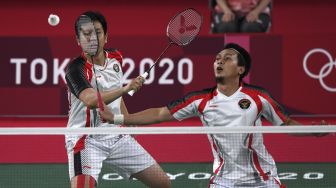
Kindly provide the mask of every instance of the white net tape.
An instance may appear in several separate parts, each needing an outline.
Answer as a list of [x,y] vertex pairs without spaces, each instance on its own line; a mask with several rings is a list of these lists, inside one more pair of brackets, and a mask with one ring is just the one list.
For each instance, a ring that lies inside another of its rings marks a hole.
[[28,128],[24,127],[10,128],[0,128],[0,135],[64,135],[87,134],[130,134],[134,135],[153,134],[209,134],[232,133],[326,133],[324,132],[332,133],[336,133],[336,125],[306,125],[304,126],[268,126],[254,127],[248,126],[226,127],[160,127],[111,127],[89,128],[58,128],[32,127]]

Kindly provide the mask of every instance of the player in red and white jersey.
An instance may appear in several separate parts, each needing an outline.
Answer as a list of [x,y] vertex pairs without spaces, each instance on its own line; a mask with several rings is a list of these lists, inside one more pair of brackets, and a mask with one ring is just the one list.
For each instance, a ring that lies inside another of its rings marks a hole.
[[[180,99],[174,101],[164,107],[148,109],[137,113],[125,115],[115,115],[108,110],[100,112],[101,116],[110,123],[117,122],[122,122],[127,125],[143,125],[175,120],[182,120],[191,117],[198,116],[201,120],[204,126],[221,126],[225,127],[244,126],[262,126],[261,121],[262,116],[276,126],[287,125],[298,125],[299,123],[291,119],[285,111],[270,95],[267,91],[259,87],[244,84],[242,80],[249,72],[251,59],[249,53],[243,48],[236,44],[231,43],[226,45],[222,51],[218,53],[214,62],[214,72],[217,84],[216,87],[191,93]],[[209,188],[223,188],[246,187],[273,188],[286,187],[279,182],[276,165],[273,159],[264,146],[262,134],[208,134],[214,157],[213,170],[214,175],[210,178]]]
[[[122,80],[123,75],[122,70],[122,56],[119,50],[103,50],[104,45],[107,41],[107,24],[104,16],[97,12],[88,11],[82,14],[87,16],[94,22],[99,42],[99,48],[96,56],[91,57],[84,53],[80,56],[69,63],[66,72],[66,78],[68,89],[68,95],[70,106],[68,124],[68,128],[91,127],[121,126],[120,124],[112,125],[101,121],[98,111],[98,107],[97,87],[98,87],[106,108],[116,114],[129,114],[121,96],[131,90],[136,91],[140,89],[144,80],[140,77],[133,80],[127,85],[123,87]],[[153,158],[130,135],[112,135],[66,135],[66,145],[69,163],[69,174],[72,188],[94,188],[98,181],[98,177],[102,167],[103,162],[116,171],[122,176],[126,178],[134,177],[151,187],[170,187],[170,180]],[[76,36],[79,36],[76,28]],[[75,29],[78,21],[77,18]],[[94,74],[95,69],[96,75]]]
[[[270,96],[265,90],[249,85],[242,84],[235,92],[228,96],[221,92],[217,87],[191,93],[185,97],[170,104],[167,107],[174,118],[178,120],[182,120],[195,115],[199,116],[204,126],[223,126],[227,127],[244,126],[262,126],[261,121],[261,116],[272,122],[273,125],[282,125],[289,119],[287,114]],[[277,170],[273,159],[264,146],[262,134],[230,134],[212,134],[207,136],[211,145],[214,158],[213,170],[214,174],[210,181],[209,187],[280,187],[280,182],[277,176]]]

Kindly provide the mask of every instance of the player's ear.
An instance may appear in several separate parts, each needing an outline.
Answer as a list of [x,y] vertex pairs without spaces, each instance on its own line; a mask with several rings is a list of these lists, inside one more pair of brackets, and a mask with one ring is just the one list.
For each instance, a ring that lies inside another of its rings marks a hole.
[[238,74],[241,75],[245,72],[245,67],[243,66],[239,66],[238,69]]
[[107,43],[108,34],[106,32],[105,39],[105,43]]
[[80,46],[80,42],[78,37],[76,35],[76,39],[78,46]]

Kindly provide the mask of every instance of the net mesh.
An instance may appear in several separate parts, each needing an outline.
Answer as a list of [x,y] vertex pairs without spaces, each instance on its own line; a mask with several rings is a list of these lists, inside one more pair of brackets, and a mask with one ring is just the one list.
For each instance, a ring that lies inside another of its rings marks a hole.
[[180,13],[173,18],[168,25],[167,30],[167,35],[173,43],[174,43],[181,46],[187,45],[196,37],[200,30],[202,23],[202,17],[196,10],[192,9],[188,9]]
[[[70,187],[68,155],[64,142],[65,136],[89,135],[86,137],[103,143],[105,138],[108,138],[114,157],[124,156],[126,163],[131,166],[144,159],[138,156],[128,157],[137,153],[139,147],[128,147],[123,140],[134,139],[158,162],[170,179],[173,187],[199,188],[208,186],[215,174],[219,176],[226,177],[224,183],[229,183],[238,178],[237,182],[255,185],[264,182],[263,176],[271,178],[278,177],[280,181],[288,187],[298,188],[303,187],[332,187],[336,185],[336,153],[333,148],[336,143],[336,137],[331,135],[336,131],[335,126],[308,126],[278,127],[267,126],[263,127],[241,127],[229,128],[207,127],[185,127],[101,128],[74,129],[60,128],[0,128],[0,145],[2,153],[0,157],[0,187],[12,188],[31,187],[37,188],[42,187]],[[116,163],[104,160],[101,171],[98,177],[98,187],[147,187],[140,181],[133,178],[129,179]],[[330,135],[319,137],[312,136],[298,137],[289,134],[298,133],[304,134],[311,133],[325,133],[327,131]],[[97,162],[101,156],[89,151],[88,156]],[[128,148],[121,153],[115,152],[118,147]],[[274,158],[275,166],[265,164],[265,161],[272,161]],[[214,179],[218,184],[222,183],[222,179]],[[266,145],[264,151],[260,145]],[[230,182],[226,179],[230,177]]]

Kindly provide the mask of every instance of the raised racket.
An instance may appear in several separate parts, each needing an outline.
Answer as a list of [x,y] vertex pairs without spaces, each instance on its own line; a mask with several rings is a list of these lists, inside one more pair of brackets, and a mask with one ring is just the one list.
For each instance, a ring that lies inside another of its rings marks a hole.
[[[148,77],[149,73],[149,72],[156,64],[166,52],[173,44],[180,46],[185,46],[191,43],[198,34],[200,30],[203,20],[203,18],[201,14],[194,9],[192,8],[188,8],[177,14],[172,18],[171,19],[167,26],[166,33],[169,43],[160,55],[155,61],[154,64],[147,69],[146,72],[141,75],[144,79]],[[134,96],[133,95],[135,91],[133,90],[132,90],[127,93],[132,96]]]

